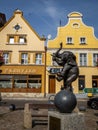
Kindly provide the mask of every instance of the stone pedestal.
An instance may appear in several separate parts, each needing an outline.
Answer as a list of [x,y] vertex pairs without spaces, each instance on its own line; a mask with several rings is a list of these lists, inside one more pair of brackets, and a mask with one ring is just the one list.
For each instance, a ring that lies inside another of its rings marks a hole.
[[27,128],[32,128],[32,115],[31,117],[32,114],[30,109],[29,108],[29,104],[27,103],[25,104],[24,113],[24,127]]
[[84,114],[82,113],[78,113],[80,112],[76,113],[75,112],[71,113],[60,113],[57,111],[49,111],[48,114],[48,130],[85,130],[85,125]]

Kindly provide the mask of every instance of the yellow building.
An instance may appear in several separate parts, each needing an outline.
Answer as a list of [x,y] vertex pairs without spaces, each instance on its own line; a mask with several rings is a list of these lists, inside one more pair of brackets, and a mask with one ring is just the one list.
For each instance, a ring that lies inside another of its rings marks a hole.
[[26,97],[43,96],[45,92],[45,52],[46,54],[44,45],[45,41],[45,38],[41,38],[34,30],[25,19],[23,16],[23,12],[19,10],[15,10],[12,17],[8,20],[4,26],[0,28],[0,49],[4,58],[4,65],[0,66],[1,73],[0,74],[0,91],[3,97]]
[[[74,84],[72,84],[74,92],[77,93],[83,92],[83,89],[86,88],[94,88],[98,87],[98,69],[97,65],[98,59],[98,40],[95,36],[93,27],[88,26],[83,23],[82,18],[82,14],[78,12],[73,12],[69,14],[68,15],[68,23],[64,26],[62,26],[58,27],[57,34],[57,36],[53,39],[48,41],[47,46],[47,51],[46,74],[46,93],[55,93],[59,91],[61,86],[62,84],[63,86],[63,82],[59,82],[55,79],[56,75],[55,72],[59,71],[60,67],[53,63],[51,54],[54,52],[56,52],[59,47],[61,42],[63,43],[63,50],[61,51],[70,51],[74,53],[76,55],[77,59],[77,63],[79,67],[79,72],[80,70],[79,76],[77,80],[72,83]],[[51,72],[48,71],[51,70]]]

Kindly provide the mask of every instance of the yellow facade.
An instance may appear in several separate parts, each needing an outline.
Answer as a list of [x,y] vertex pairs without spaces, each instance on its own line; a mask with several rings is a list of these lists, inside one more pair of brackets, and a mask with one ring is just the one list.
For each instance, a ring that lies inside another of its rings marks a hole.
[[17,93],[25,97],[26,94],[30,94],[31,92],[31,97],[35,94],[36,97],[36,93],[40,93],[44,95],[45,91],[45,58],[46,60],[45,56],[46,54],[44,45],[45,39],[46,38],[40,38],[39,36],[29,24],[25,19],[23,16],[23,12],[19,11],[21,10],[16,10],[13,15],[0,30],[0,50],[1,50],[4,57],[5,63],[4,65],[0,66],[0,70],[2,71],[0,74],[0,90],[5,96],[8,95],[8,94],[13,96],[16,94],[17,96]]
[[[51,73],[50,74],[49,69],[54,68],[59,68],[59,66],[54,66],[52,60],[52,56],[50,55],[54,52],[56,52],[59,47],[61,42],[63,43],[63,50],[61,51],[71,51],[76,55],[77,59],[77,63],[79,67],[79,78],[74,82],[73,83],[73,89],[75,93],[79,93],[84,91],[82,90],[85,88],[89,88],[98,87],[98,69],[95,62],[97,62],[98,56],[98,39],[95,37],[94,32],[94,28],[86,25],[83,23],[82,18],[83,17],[81,13],[77,12],[73,12],[68,15],[68,23],[64,26],[62,26],[58,27],[57,34],[57,36],[53,39],[48,41],[47,46],[47,52],[46,73],[46,78],[47,82],[46,83],[47,89],[46,93],[55,93],[59,91],[62,84],[64,83],[60,82],[58,83],[54,77],[54,81],[51,81],[56,83],[54,85],[52,84],[50,79],[48,78],[54,75],[55,78],[56,74]],[[54,91],[50,90],[51,87],[54,87]]]

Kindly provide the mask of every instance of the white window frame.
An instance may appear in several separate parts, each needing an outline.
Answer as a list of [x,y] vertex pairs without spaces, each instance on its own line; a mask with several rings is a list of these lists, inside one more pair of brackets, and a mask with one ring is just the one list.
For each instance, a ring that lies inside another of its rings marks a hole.
[[80,65],[81,66],[87,66],[87,53],[80,53],[79,56],[80,63],[79,61]]
[[72,44],[73,42],[73,38],[71,37],[67,37],[67,44]]
[[9,62],[9,53],[5,53],[3,54],[4,64],[8,64]]
[[14,37],[12,36],[13,37],[9,37],[9,42],[10,44],[14,44],[15,40],[14,42]]
[[19,37],[19,42],[20,44],[24,44],[25,42],[25,38],[23,37]]
[[80,44],[86,44],[86,38],[84,37],[80,37]]
[[28,64],[28,54],[26,53],[22,53],[21,56],[21,64]]
[[98,65],[95,63],[98,62],[98,53],[93,53],[93,66],[94,66]]
[[41,65],[42,63],[42,54],[41,53],[37,53],[35,59],[35,64],[37,65]]

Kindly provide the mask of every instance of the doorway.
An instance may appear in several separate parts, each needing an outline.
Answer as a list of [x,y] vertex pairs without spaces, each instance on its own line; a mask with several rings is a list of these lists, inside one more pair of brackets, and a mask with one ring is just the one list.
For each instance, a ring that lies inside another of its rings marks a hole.
[[55,75],[49,75],[49,93],[55,93]]
[[98,76],[93,76],[92,79],[92,87],[94,88],[98,87]]

